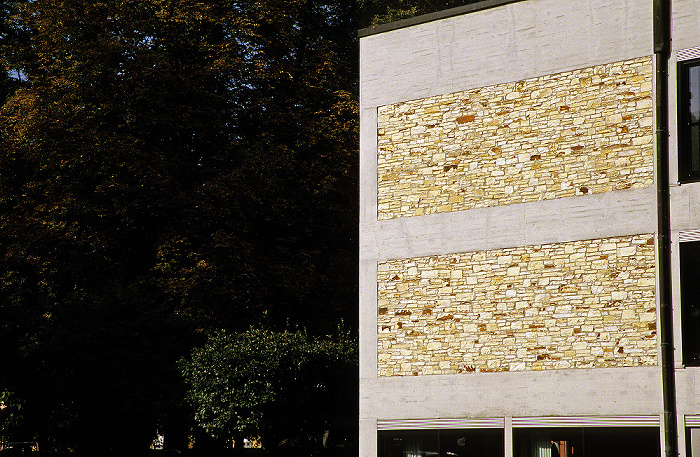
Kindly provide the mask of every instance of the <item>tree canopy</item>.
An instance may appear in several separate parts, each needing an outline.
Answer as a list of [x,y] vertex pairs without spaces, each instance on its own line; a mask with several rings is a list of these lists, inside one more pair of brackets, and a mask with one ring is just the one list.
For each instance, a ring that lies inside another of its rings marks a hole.
[[0,62],[10,75],[1,80],[4,100],[0,112],[0,359],[0,389],[11,391],[26,404],[23,416],[24,432],[58,449],[142,449],[158,428],[178,423],[188,413],[176,361],[214,330],[244,331],[252,325],[279,330],[302,325],[314,336],[334,331],[340,321],[355,322],[357,196],[357,85],[354,7],[348,2],[316,0],[194,2],[186,0],[55,0],[3,1]]
[[358,0],[358,6],[360,13],[360,26],[363,27],[377,26],[382,24],[440,11],[446,9],[479,2],[484,0]]

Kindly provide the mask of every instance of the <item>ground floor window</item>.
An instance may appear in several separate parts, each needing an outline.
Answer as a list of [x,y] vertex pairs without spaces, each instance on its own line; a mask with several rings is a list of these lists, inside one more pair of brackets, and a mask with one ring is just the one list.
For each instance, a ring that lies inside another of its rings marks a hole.
[[504,429],[422,429],[420,430],[384,430],[378,432],[379,457],[491,457],[504,455]]
[[619,427],[568,427],[564,428],[519,428],[513,430],[513,457],[660,457],[660,442],[659,429],[654,427],[623,428]]
[[700,366],[700,282],[698,278],[700,274],[700,241],[680,242],[681,306],[681,319],[683,362],[685,366]]

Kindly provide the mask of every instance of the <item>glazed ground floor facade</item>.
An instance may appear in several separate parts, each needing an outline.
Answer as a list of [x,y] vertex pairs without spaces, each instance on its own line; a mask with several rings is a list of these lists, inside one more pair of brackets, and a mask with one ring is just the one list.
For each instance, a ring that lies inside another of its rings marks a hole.
[[[584,417],[500,418],[488,420],[438,421],[431,425],[443,428],[430,428],[406,429],[391,429],[378,431],[379,457],[445,456],[478,456],[511,455],[515,457],[558,457],[573,456],[582,457],[611,455],[619,457],[626,456],[660,456],[660,437],[657,417]],[[403,424],[381,424],[382,428],[402,425]]]
[[[458,419],[407,421],[381,421],[378,425],[377,439],[379,457],[453,456],[462,457],[512,456],[517,457],[549,457],[636,456],[661,456],[661,436],[658,416],[609,416],[605,417],[518,417],[479,419]],[[684,427],[679,437],[684,443],[687,455],[698,455],[700,451],[700,416],[685,416]]]
[[[361,401],[360,455],[385,457],[500,456],[510,457],[617,456],[660,456],[664,450],[660,367],[632,367],[628,368],[545,370],[538,372],[498,372],[366,379],[362,383],[362,398],[372,397],[373,401]],[[697,387],[700,383],[700,368],[691,367],[676,369],[677,417],[679,456],[700,456],[700,398]]]

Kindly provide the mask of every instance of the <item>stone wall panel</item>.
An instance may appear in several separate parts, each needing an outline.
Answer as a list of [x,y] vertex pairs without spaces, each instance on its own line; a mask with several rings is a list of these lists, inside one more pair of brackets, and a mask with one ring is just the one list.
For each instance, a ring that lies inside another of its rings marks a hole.
[[378,265],[378,369],[380,376],[444,374],[477,371],[511,371],[657,365],[655,291],[655,264],[653,234],[631,236],[386,261]]
[[649,186],[653,185],[652,112],[652,69],[650,56],[577,70],[379,107],[377,138],[378,153],[377,216],[380,220],[542,200]]

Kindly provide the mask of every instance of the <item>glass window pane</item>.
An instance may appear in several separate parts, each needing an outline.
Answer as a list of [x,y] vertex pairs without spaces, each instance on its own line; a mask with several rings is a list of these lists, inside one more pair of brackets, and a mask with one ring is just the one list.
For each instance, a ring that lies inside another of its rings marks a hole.
[[689,84],[690,102],[689,104],[690,108],[690,115],[691,123],[697,123],[700,118],[700,65],[689,67]]
[[687,457],[700,457],[700,428],[688,428],[686,436],[686,453]]
[[660,457],[660,442],[659,429],[643,427],[637,428],[607,427],[571,427],[569,428],[538,428],[514,429],[513,434],[513,445],[514,457]]
[[403,431],[383,431],[379,432],[379,457],[439,457],[438,451],[439,447],[438,435],[436,430],[407,430]]
[[678,146],[679,156],[679,177],[681,181],[695,181],[700,180],[700,61],[683,62],[679,63],[679,115],[678,134],[679,142]]
[[691,126],[691,130],[690,134],[691,138],[690,144],[691,150],[691,171],[695,172],[700,171],[700,133],[699,126],[696,124]]
[[458,429],[446,430],[408,430],[382,431],[378,432],[379,446],[379,457],[496,457],[504,455],[504,429]]
[[485,457],[502,456],[504,453],[504,433],[502,429],[482,429],[480,430],[471,429],[467,430],[440,430],[440,439],[441,457]]
[[689,92],[690,96],[689,105],[690,150],[691,158],[690,163],[691,171],[695,172],[700,171],[700,108],[700,65],[689,68]]
[[681,298],[682,319],[681,324],[683,352],[683,363],[687,366],[700,366],[700,282],[697,277],[700,273],[700,242],[680,242]]

